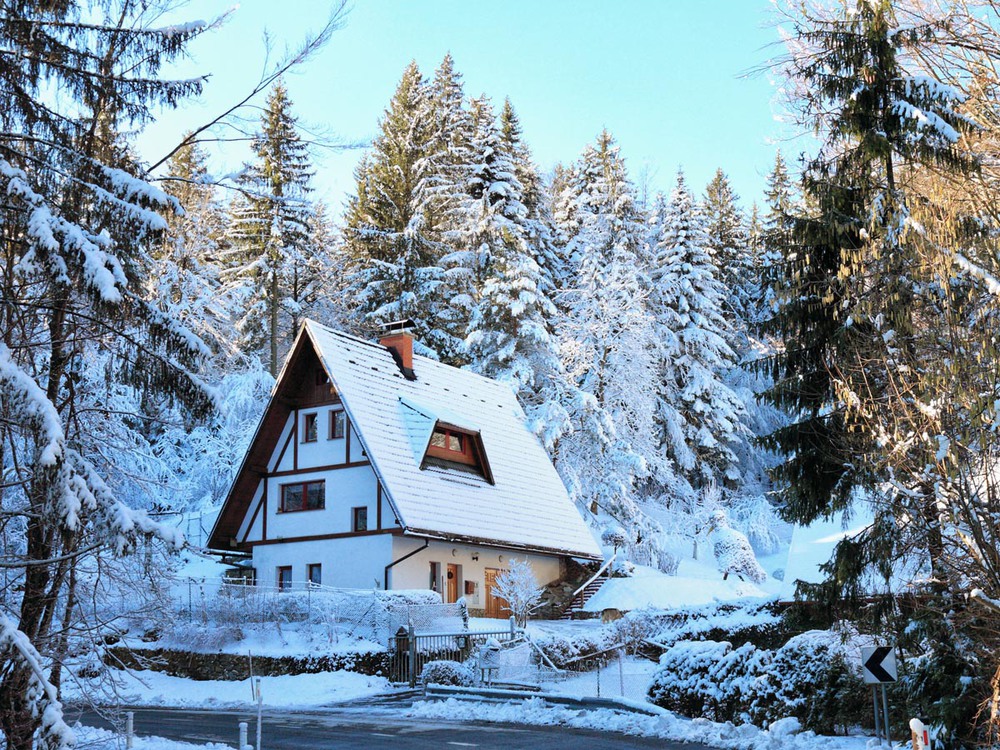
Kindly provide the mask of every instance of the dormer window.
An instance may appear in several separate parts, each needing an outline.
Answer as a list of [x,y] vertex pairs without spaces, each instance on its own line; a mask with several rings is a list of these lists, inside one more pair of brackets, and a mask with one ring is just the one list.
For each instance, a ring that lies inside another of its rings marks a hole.
[[435,426],[430,439],[423,464],[425,469],[428,466],[456,469],[477,474],[481,476],[491,483],[493,482],[479,433],[438,422]]
[[428,448],[427,455],[439,458],[448,461],[453,461],[471,465],[477,464],[476,458],[472,449],[472,443],[471,436],[455,429],[437,426],[432,434]]

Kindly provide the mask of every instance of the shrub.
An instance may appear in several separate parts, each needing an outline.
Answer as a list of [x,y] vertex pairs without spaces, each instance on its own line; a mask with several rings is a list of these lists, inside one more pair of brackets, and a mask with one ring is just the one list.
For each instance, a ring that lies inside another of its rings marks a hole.
[[867,693],[858,674],[857,641],[855,637],[830,631],[811,631],[795,637],[775,651],[758,649],[748,642],[735,650],[730,643],[715,641],[683,641],[676,643],[664,652],[649,691],[650,699],[658,705],[691,717],[706,717],[717,721],[750,722],[762,727],[786,717],[795,717],[805,728],[821,733],[832,733],[836,728],[859,724],[867,718]]
[[457,661],[439,660],[429,662],[424,666],[420,677],[421,683],[425,686],[432,684],[460,686],[471,686],[474,682],[474,672],[467,666]]
[[866,718],[869,705],[868,694],[859,675],[859,644],[853,636],[832,631],[809,631],[793,638],[775,652],[772,660],[756,682],[749,716],[752,722],[761,726],[788,716],[797,717],[805,728],[821,733],[832,734],[837,726],[846,727],[859,724]]
[[651,701],[665,708],[693,717],[704,717],[717,721],[745,721],[747,710],[753,697],[753,685],[767,661],[767,652],[760,652],[750,643],[734,649],[729,642],[706,641],[685,641],[677,643],[662,655],[659,669],[653,679],[649,692]]

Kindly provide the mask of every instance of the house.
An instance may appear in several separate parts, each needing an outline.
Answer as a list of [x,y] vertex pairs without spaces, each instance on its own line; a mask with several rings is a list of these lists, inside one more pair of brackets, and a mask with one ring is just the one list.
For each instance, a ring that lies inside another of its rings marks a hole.
[[503,616],[492,582],[513,558],[529,560],[540,585],[561,578],[568,557],[601,560],[600,548],[570,498],[543,448],[526,426],[523,411],[508,386],[413,353],[412,335],[398,325],[375,344],[306,320],[275,384],[271,399],[210,536],[208,547],[229,553],[249,553],[256,581],[284,589],[312,583],[345,588],[434,589],[449,603],[464,595],[470,608],[490,616]]

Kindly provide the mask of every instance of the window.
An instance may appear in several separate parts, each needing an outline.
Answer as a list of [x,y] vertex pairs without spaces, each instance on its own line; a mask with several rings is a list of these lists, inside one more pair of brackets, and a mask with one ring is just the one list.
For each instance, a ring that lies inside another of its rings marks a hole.
[[345,412],[340,410],[330,412],[330,439],[341,439],[345,437],[346,427],[346,416]]
[[464,454],[466,442],[465,435],[443,428],[439,428],[434,431],[432,435],[430,445],[435,448],[439,448],[452,453]]
[[281,486],[281,499],[280,512],[286,512],[321,509],[325,508],[325,484],[323,480],[303,483],[290,484]]
[[321,564],[317,563],[308,564],[307,569],[307,577],[308,583],[312,586],[320,586],[322,582],[322,577]]
[[317,441],[318,437],[317,420],[318,415],[315,413],[309,413],[304,415],[303,420],[303,434],[302,441],[304,443]]
[[367,518],[367,506],[362,507],[356,507],[352,509],[352,530],[355,532],[368,531]]
[[277,569],[277,574],[276,578],[277,582],[277,587],[279,591],[287,591],[292,589],[292,566],[279,566]]

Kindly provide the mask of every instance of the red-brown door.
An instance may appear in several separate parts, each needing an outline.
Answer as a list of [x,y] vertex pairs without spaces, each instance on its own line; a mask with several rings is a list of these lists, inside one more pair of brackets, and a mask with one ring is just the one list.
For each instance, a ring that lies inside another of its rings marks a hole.
[[458,601],[458,590],[459,568],[457,564],[447,564],[447,583],[446,581],[447,603],[453,603]]
[[485,616],[491,618],[503,618],[509,615],[506,609],[507,602],[496,593],[496,577],[502,572],[498,569],[485,568]]

